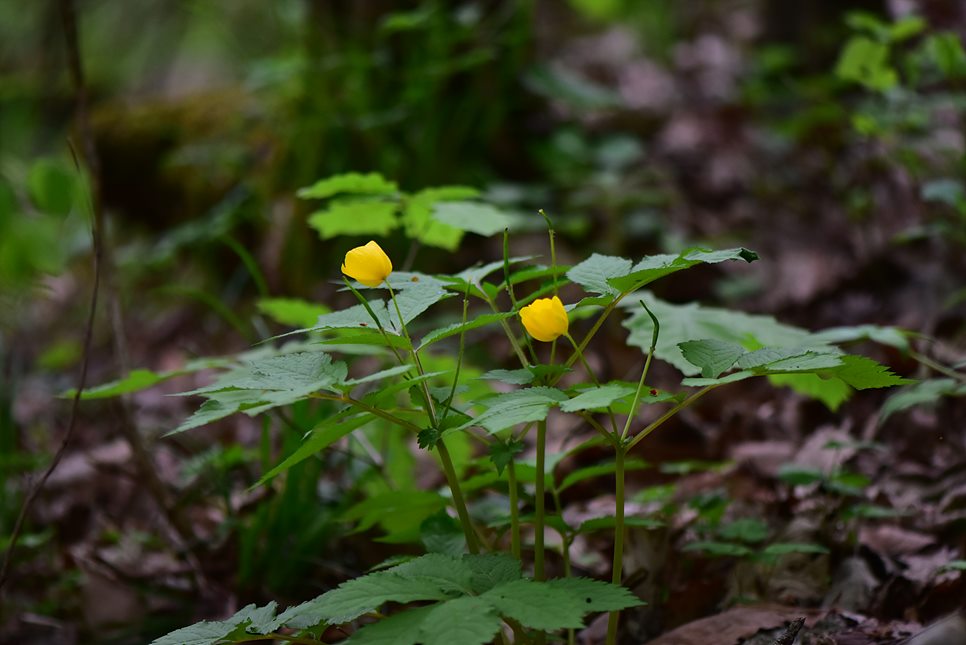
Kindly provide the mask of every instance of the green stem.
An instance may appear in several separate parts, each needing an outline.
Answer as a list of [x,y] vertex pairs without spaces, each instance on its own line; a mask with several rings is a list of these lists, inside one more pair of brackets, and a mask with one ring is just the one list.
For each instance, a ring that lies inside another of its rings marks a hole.
[[[529,366],[527,358],[515,336],[510,328],[506,319],[501,319],[500,324],[504,331],[510,343],[522,366],[525,368]],[[484,299],[493,312],[498,314],[501,313],[495,302],[487,295]]]
[[[569,333],[565,335],[573,347],[578,358],[594,385],[600,388],[600,383],[596,375],[590,367],[585,358],[583,352]],[[617,425],[615,417],[611,406],[608,406],[608,413],[615,439],[618,436]]]
[[535,502],[534,573],[534,580],[541,581],[545,579],[544,560],[545,551],[544,542],[545,510],[545,476],[546,430],[547,426],[546,421],[542,420],[537,423]]
[[690,406],[708,392],[723,384],[718,384],[710,385],[703,388],[670,410],[653,422],[632,438],[626,444],[626,451],[630,450],[647,436],[680,411]]
[[[624,466],[625,448],[621,447],[616,450],[615,461],[615,524],[612,571],[612,583],[619,586],[622,581],[622,567],[625,525],[624,516],[624,493],[625,475]],[[608,618],[607,645],[617,645],[617,633],[620,611],[611,611]]]
[[915,351],[910,350],[909,355],[917,361],[935,371],[957,380],[966,381],[966,374],[958,372],[936,361],[925,355]]
[[[476,534],[470,518],[451,456],[442,438],[440,438],[436,445],[444,471],[465,536],[469,552],[475,554],[479,552]],[[392,287],[387,281],[386,283],[399,320],[400,325],[411,349],[411,354],[420,377],[425,375],[418,353],[413,345]],[[431,394],[426,379],[421,381],[421,388],[432,427],[439,430],[439,422]]]
[[347,403],[369,413],[414,432],[418,434],[422,429],[413,423],[402,418],[353,398],[346,395],[339,395],[320,393],[311,394],[311,398]]
[[519,516],[518,483],[515,470],[515,462],[511,459],[507,467],[508,477],[511,529],[511,553],[516,559],[520,560],[522,556],[520,527]]
[[438,451],[457,511],[464,532],[468,550],[472,554],[480,553],[474,529],[466,506],[452,459],[444,442],[441,438],[437,444]]
[[636,415],[643,389],[649,369],[654,351],[653,346],[647,356],[633,401],[622,432],[620,436],[621,442],[626,439],[631,424]]

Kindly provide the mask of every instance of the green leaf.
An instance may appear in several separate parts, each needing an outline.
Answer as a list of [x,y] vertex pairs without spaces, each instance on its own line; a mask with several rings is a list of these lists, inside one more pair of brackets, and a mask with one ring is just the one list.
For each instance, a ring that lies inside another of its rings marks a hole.
[[762,542],[767,539],[769,533],[767,524],[763,521],[759,519],[746,518],[737,520],[721,526],[718,530],[719,536],[727,540],[749,543],[757,543]]
[[[713,339],[730,342],[746,347],[792,348],[801,349],[822,348],[828,350],[828,346],[813,342],[809,331],[780,323],[770,316],[753,315],[717,308],[705,307],[696,303],[670,304],[645,292],[643,296],[661,324],[661,332],[654,356],[670,363],[688,377],[701,371],[684,357],[678,344],[696,339]],[[626,304],[634,313],[623,323],[631,332],[627,341],[629,345],[638,347],[646,352],[651,345],[653,325],[649,317],[637,304]]]
[[256,303],[259,311],[280,324],[295,327],[313,327],[320,316],[329,313],[330,309],[323,305],[303,300],[290,298],[263,298]]
[[825,475],[821,470],[799,466],[794,464],[785,464],[780,467],[777,475],[780,480],[791,486],[809,485],[824,481]]
[[518,424],[546,419],[550,408],[568,399],[567,395],[555,388],[543,387],[533,387],[499,395],[481,402],[487,408],[480,414],[459,428],[462,429],[478,426],[495,433]]
[[386,236],[394,229],[397,223],[396,213],[397,204],[393,202],[370,200],[339,200],[331,203],[327,209],[316,212],[309,216],[308,222],[311,227],[318,231],[323,240],[343,235],[367,235]]
[[850,397],[853,391],[845,382],[837,378],[824,378],[816,374],[792,374],[777,374],[768,376],[769,381],[775,386],[785,386],[802,395],[819,400],[828,408],[834,412]]
[[841,53],[835,69],[835,74],[841,79],[854,82],[865,86],[872,90],[884,91],[894,87],[898,81],[898,76],[896,72],[888,63],[889,49],[887,45],[862,36],[857,36],[850,39]]
[[[401,314],[403,322],[407,325],[432,306],[442,300],[454,295],[438,285],[426,283],[421,283],[396,294],[396,304],[386,304],[389,311],[390,329],[395,329],[398,333],[402,333],[402,327],[399,323],[399,314]],[[395,310],[398,305],[399,311]]]
[[498,585],[522,579],[520,561],[505,553],[492,553],[490,554],[475,554],[463,556],[463,561],[473,572],[471,583],[473,593],[480,594],[489,590]]
[[952,32],[941,32],[927,37],[926,48],[937,67],[947,79],[958,79],[966,76],[966,55],[959,35]]
[[344,641],[345,645],[415,645],[420,642],[420,638],[425,625],[429,629],[433,628],[426,625],[427,619],[434,606],[407,609],[379,621],[364,626],[354,633],[349,640]]
[[966,560],[953,560],[940,567],[940,571],[947,570],[966,571]]
[[616,401],[634,393],[636,388],[627,384],[618,382],[591,388],[582,392],[573,398],[563,402],[560,407],[563,412],[574,412],[584,410],[590,410],[606,408]]
[[365,531],[378,523],[387,533],[410,534],[414,540],[418,540],[419,527],[424,519],[446,507],[446,499],[432,491],[396,490],[382,493],[371,497],[351,507],[342,515],[342,519],[349,522],[357,521],[355,532]]
[[951,396],[966,396],[966,385],[958,382],[953,379],[933,379],[924,381],[903,389],[890,397],[883,405],[880,412],[879,423],[883,423],[893,414],[919,405],[936,404],[942,397]]
[[506,213],[491,205],[472,202],[447,201],[436,204],[432,214],[435,220],[457,229],[474,233],[484,236],[490,236],[501,232],[512,225],[512,220]]
[[331,624],[343,624],[376,609],[384,603],[389,601],[402,603],[431,600],[444,600],[449,596],[433,582],[429,580],[417,580],[397,574],[398,567],[385,571],[380,571],[342,583],[339,587],[322,595],[314,601],[316,610],[315,614],[319,619]]
[[[704,263],[718,263],[730,260],[752,262],[758,259],[758,254],[744,248],[737,248],[715,251],[699,248],[693,248],[684,251],[678,255],[658,255],[646,257],[632,267],[627,275],[611,277],[607,280],[608,284],[624,293],[638,289],[658,279],[679,271]],[[663,324],[664,319],[655,308],[654,313]]]
[[571,281],[582,286],[587,292],[615,296],[620,295],[620,289],[610,285],[607,280],[614,278],[625,277],[630,273],[632,266],[631,260],[619,257],[602,255],[595,253],[587,259],[572,267],[566,274]]
[[517,580],[496,586],[479,597],[496,609],[500,614],[516,621],[525,627],[546,631],[568,628],[578,628],[583,626],[582,617],[586,610],[572,593],[546,584],[527,580]]
[[[586,480],[612,474],[616,472],[616,464],[612,461],[611,461],[577,469],[567,475],[563,480],[558,488],[558,493],[562,492],[574,485]],[[637,458],[628,458],[625,462],[624,468],[627,472],[644,470],[651,466],[644,460]]]
[[452,593],[467,593],[471,591],[475,571],[465,562],[459,558],[439,553],[430,553],[400,565],[390,570],[398,575],[410,580],[430,583],[445,591]]
[[465,538],[459,523],[444,511],[440,511],[424,520],[420,527],[420,538],[428,553],[437,553],[452,556],[457,556],[463,553],[466,548]]
[[[576,530],[577,533],[582,534],[590,533],[603,530],[613,530],[616,526],[616,520],[615,516],[611,515],[588,519],[582,522]],[[645,517],[630,516],[624,518],[624,524],[628,527],[640,528],[648,530],[652,530],[664,527],[666,523],[657,519]]]
[[342,386],[349,389],[361,384],[387,379],[398,375],[407,373],[416,368],[410,364],[405,364],[389,368],[355,379],[350,379],[343,382]]
[[466,187],[452,186],[425,189],[407,198],[402,218],[404,228],[407,236],[424,244],[452,251],[456,250],[463,236],[463,230],[442,222],[433,217],[433,208],[440,201],[472,199],[480,193],[475,189]]
[[80,187],[77,175],[70,170],[63,164],[52,159],[42,158],[35,162],[30,168],[27,178],[27,187],[30,197],[40,211],[53,215],[66,216],[71,210]]
[[417,351],[423,350],[426,347],[440,340],[457,335],[462,332],[468,331],[492,324],[511,317],[515,314],[511,312],[486,314],[477,316],[472,320],[467,320],[465,323],[459,322],[432,331],[423,336]]
[[359,194],[382,195],[396,193],[398,189],[396,183],[388,180],[377,173],[362,174],[358,173],[346,173],[320,180],[311,186],[299,189],[297,193],[298,197],[305,199],[325,199],[341,193],[346,194]]
[[502,622],[491,606],[479,597],[464,596],[435,606],[428,612],[421,635],[422,645],[483,645],[490,642],[499,630]]
[[[183,373],[179,371],[157,373],[144,369],[135,369],[122,379],[84,390],[81,394],[81,399],[86,400],[108,398],[143,390]],[[66,391],[62,396],[67,397],[74,397],[75,390]]]
[[843,355],[842,360],[842,366],[828,371],[852,387],[858,390],[887,387],[912,383],[912,381],[897,376],[886,367],[869,358],[853,355]]
[[887,327],[875,325],[859,325],[830,328],[813,334],[813,340],[830,344],[838,344],[863,340],[869,340],[904,351],[908,351],[909,347],[908,337],[910,332],[894,327]]
[[274,617],[276,605],[273,601],[266,606],[258,609],[255,604],[248,604],[231,617],[223,621],[203,621],[187,627],[174,631],[153,641],[150,645],[215,645],[223,642],[232,635],[239,632],[244,633],[248,631],[244,627],[251,627],[253,633],[265,633],[261,630],[276,624]]
[[501,369],[491,370],[481,375],[479,378],[485,380],[496,380],[504,383],[516,385],[526,385],[531,383],[537,377],[530,369],[520,368],[522,369],[509,370]]
[[500,441],[496,441],[491,444],[489,452],[490,458],[497,470],[497,475],[502,475],[503,470],[514,459],[515,455],[521,453],[524,448],[524,442],[512,439],[506,442]]
[[812,554],[826,554],[830,552],[827,548],[817,544],[803,543],[774,543],[767,546],[761,553],[766,556],[777,556],[795,553]]
[[691,543],[686,545],[683,550],[688,551],[696,551],[717,557],[746,557],[753,554],[753,550],[744,545],[726,542],[710,541],[701,541]]
[[681,342],[678,345],[684,358],[697,367],[701,368],[702,378],[715,378],[732,367],[737,359],[746,353],[741,346],[731,342],[714,339]]
[[299,447],[290,455],[263,475],[254,486],[259,486],[263,484],[305,460],[317,454],[357,429],[373,421],[374,417],[368,414],[358,415],[352,418],[347,418],[351,412],[347,412],[324,419],[312,429]]
[[550,587],[567,592],[579,602],[585,612],[617,611],[646,604],[634,595],[626,588],[602,581],[578,577],[573,578],[553,579],[545,583]]

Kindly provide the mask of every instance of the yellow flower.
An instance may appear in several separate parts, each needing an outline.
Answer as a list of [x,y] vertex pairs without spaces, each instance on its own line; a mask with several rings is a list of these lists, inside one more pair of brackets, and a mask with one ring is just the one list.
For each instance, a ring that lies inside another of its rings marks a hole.
[[380,246],[374,241],[370,241],[366,245],[354,248],[347,252],[341,270],[346,275],[369,287],[377,287],[392,273],[392,264],[389,258]]
[[569,323],[568,315],[561,301],[556,295],[551,298],[542,298],[521,309],[519,313],[523,324],[529,334],[538,341],[550,342],[562,335],[567,335]]

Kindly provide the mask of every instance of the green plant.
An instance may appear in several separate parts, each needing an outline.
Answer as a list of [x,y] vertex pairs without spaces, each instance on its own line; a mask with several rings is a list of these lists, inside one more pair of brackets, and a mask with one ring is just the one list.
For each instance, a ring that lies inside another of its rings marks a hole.
[[[260,477],[259,484],[274,486],[280,475],[353,437],[370,444],[374,481],[363,487],[364,499],[342,515],[360,531],[379,526],[388,542],[417,543],[434,553],[348,582],[313,601],[274,616],[275,607],[248,608],[225,623],[203,623],[156,642],[166,643],[193,633],[197,643],[239,642],[286,627],[288,641],[309,642],[322,635],[317,626],[355,624],[352,642],[490,642],[504,621],[517,642],[545,642],[547,632],[579,627],[588,611],[609,611],[608,643],[616,643],[619,611],[640,603],[621,588],[624,533],[628,525],[656,526],[656,519],[624,517],[625,472],[647,465],[630,453],[654,430],[716,388],[762,375],[828,400],[833,389],[837,406],[856,389],[886,387],[906,382],[872,359],[845,353],[824,335],[784,325],[766,317],[659,301],[641,288],[661,278],[702,264],[757,260],[755,253],[741,248],[718,251],[698,249],[634,260],[597,254],[571,267],[557,266],[553,228],[545,214],[550,231],[549,266],[509,255],[509,234],[504,232],[504,258],[447,276],[398,271],[389,274],[381,252],[354,255],[349,272],[365,274],[370,287],[344,280],[359,304],[320,315],[313,325],[284,335],[285,345],[266,344],[237,358],[198,361],[181,371],[157,374],[145,370],[83,394],[92,399],[150,386],[177,373],[209,367],[220,370],[212,383],[185,393],[206,401],[172,433],[183,432],[241,412],[254,417],[300,404],[312,422],[300,445]],[[583,356],[608,316],[622,310],[624,301],[636,303],[625,323],[631,330],[629,345],[643,348],[639,381],[600,381]],[[559,516],[560,493],[581,480],[614,476],[615,513],[571,527]],[[567,550],[576,533],[614,530],[612,583],[572,578]],[[407,438],[429,453],[446,481],[445,492],[421,489],[408,473],[413,464],[388,465],[389,442],[380,452],[370,440],[374,436]],[[597,436],[560,456],[546,453],[550,410],[577,416]],[[326,198],[336,189],[390,191],[391,183],[376,175],[347,175],[321,181],[304,192]],[[613,458],[557,479],[553,471],[562,458],[593,446],[612,450]],[[646,386],[653,358],[669,361],[686,375],[678,392]],[[506,351],[520,366],[506,370],[504,361],[467,343],[468,335],[493,331],[503,334]],[[547,558],[543,533],[548,525],[563,535],[563,578],[547,581],[555,563]],[[426,217],[460,230],[475,231],[479,220],[450,217],[437,206]],[[645,425],[638,420],[643,406],[670,406]],[[450,298],[462,303],[448,318],[434,308]],[[487,492],[504,492],[501,513],[488,503]],[[520,332],[520,311],[537,303],[523,323],[536,337]],[[389,615],[378,611],[387,601],[409,607]],[[561,309],[562,295],[583,291],[583,297]],[[532,579],[521,578],[520,569],[532,553]],[[522,526],[533,525],[533,544],[524,544]],[[520,458],[528,440],[535,446],[532,461]],[[381,620],[370,625],[357,622],[366,614]],[[343,215],[329,211],[317,224]],[[291,342],[290,334],[303,334],[307,339]],[[549,495],[558,512],[545,506]],[[362,349],[368,362],[356,361]]]

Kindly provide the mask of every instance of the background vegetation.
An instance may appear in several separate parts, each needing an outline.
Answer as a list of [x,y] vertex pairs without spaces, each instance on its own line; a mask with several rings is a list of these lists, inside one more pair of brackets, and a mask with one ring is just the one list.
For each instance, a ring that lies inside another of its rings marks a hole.
[[[635,258],[700,246],[753,248],[762,261],[702,266],[655,284],[654,295],[669,306],[689,302],[767,316],[810,330],[849,327],[839,341],[919,382],[903,390],[862,392],[850,399],[800,383],[778,390],[755,380],[712,395],[651,438],[627,485],[640,524],[629,535],[625,583],[650,605],[627,616],[627,642],[642,642],[721,609],[763,598],[806,607],[834,604],[900,630],[899,621],[926,623],[957,608],[963,596],[966,549],[966,283],[966,11],[952,2],[798,2],[631,0],[441,2],[114,2],[86,0],[76,4],[77,60],[66,44],[62,2],[0,4],[0,546],[4,551],[30,486],[52,461],[73,416],[66,392],[78,385],[93,283],[91,224],[101,224],[100,298],[91,341],[87,384],[122,383],[81,404],[68,450],[29,512],[3,592],[0,640],[25,643],[141,643],[201,618],[223,618],[250,602],[294,605],[391,557],[422,552],[425,537],[393,536],[392,514],[365,504],[383,491],[377,473],[414,488],[436,486],[414,444],[392,437],[377,448],[348,440],[264,486],[251,486],[300,444],[306,429],[331,409],[300,402],[280,418],[231,417],[199,431],[161,439],[193,413],[196,401],[166,395],[206,384],[216,358],[257,350],[261,341],[354,302],[335,279],[344,252],[371,237],[355,235],[367,211],[301,189],[340,172],[378,173],[398,189],[380,242],[400,268],[442,274],[503,257],[501,236],[422,239],[407,224],[438,201],[478,199],[513,230],[513,255],[545,254],[544,208],[556,224],[559,263],[574,265],[594,252]],[[636,373],[640,357],[626,352],[626,329],[613,319],[587,358],[603,380]],[[588,478],[557,489],[558,503],[576,519],[608,502],[608,486]],[[590,533],[574,537],[574,566],[590,577],[609,577],[608,542]],[[78,91],[69,70],[83,67],[87,128],[78,127]],[[655,363],[653,381],[662,386],[679,377],[674,364]],[[486,337],[467,351],[470,359],[488,356],[501,340]],[[594,464],[595,456],[563,463],[561,477]],[[785,558],[780,544],[815,546]],[[96,171],[80,170],[91,147]],[[859,621],[828,630],[865,629]]]

